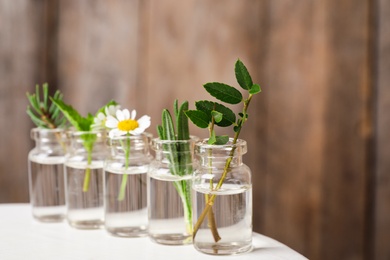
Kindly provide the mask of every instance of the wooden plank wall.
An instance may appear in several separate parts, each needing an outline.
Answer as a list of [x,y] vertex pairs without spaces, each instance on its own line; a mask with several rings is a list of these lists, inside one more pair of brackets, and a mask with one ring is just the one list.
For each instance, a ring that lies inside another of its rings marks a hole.
[[378,13],[377,20],[376,36],[378,40],[376,46],[376,58],[375,62],[377,91],[376,96],[376,112],[375,110],[376,126],[375,173],[376,173],[375,186],[376,203],[375,214],[375,246],[374,250],[375,254],[375,259],[382,260],[390,259],[389,233],[390,227],[390,204],[389,202],[390,194],[390,116],[387,114],[390,110],[390,87],[389,89],[390,76],[390,2],[385,0],[381,0],[376,7]]
[[[33,91],[35,83],[49,82],[52,87],[62,89],[66,100],[83,113],[93,112],[110,99],[118,100],[124,107],[137,109],[140,114],[152,115],[152,133],[159,122],[161,109],[172,106],[173,99],[193,101],[209,97],[202,87],[205,82],[218,81],[236,85],[233,71],[235,59],[240,58],[247,65],[255,81],[262,85],[263,93],[252,102],[250,109],[250,119],[241,136],[249,142],[249,153],[243,158],[253,171],[254,195],[254,230],[279,240],[311,259],[389,259],[390,210],[388,200],[390,193],[390,122],[386,113],[390,106],[389,72],[390,66],[390,4],[385,0],[328,0],[312,1],[278,0],[268,1],[246,0],[197,0],[179,1],[137,0],[89,1],[67,0],[0,0],[0,120],[1,143],[0,148],[0,202],[27,202],[28,197],[26,156],[33,143],[29,139],[30,122],[25,114],[26,102],[25,91]],[[193,134],[205,137],[206,133],[193,128]]]

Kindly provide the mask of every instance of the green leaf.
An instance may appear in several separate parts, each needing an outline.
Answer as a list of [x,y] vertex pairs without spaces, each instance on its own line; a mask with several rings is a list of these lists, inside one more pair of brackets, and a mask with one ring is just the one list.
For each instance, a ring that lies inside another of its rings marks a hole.
[[32,107],[35,111],[37,114],[42,115],[43,115],[43,113],[40,108],[39,104],[35,103],[37,102],[35,96],[35,94],[30,95],[28,94],[27,93],[27,97]]
[[36,92],[35,97],[37,108],[39,109],[41,108],[40,95],[39,86],[40,85],[36,84]]
[[210,122],[209,117],[206,113],[200,110],[189,110],[185,112],[186,116],[196,125],[201,128],[207,128]]
[[[51,104],[49,108],[49,113],[51,113],[51,115],[54,111],[54,110],[58,109],[57,110],[59,109],[52,101]],[[63,97],[61,93],[57,90],[53,96],[53,99],[56,99],[54,100],[58,99],[62,100],[62,96]]]
[[43,87],[43,98],[44,96],[43,107],[46,112],[48,109],[47,105],[48,101],[48,84],[46,83],[44,83],[42,89]]
[[65,104],[62,100],[56,99],[58,100],[51,99],[53,103],[55,103],[57,106],[72,125],[79,131],[90,131],[90,128],[93,122],[93,116],[89,114],[87,118],[82,117],[73,107],[67,104]]
[[43,123],[40,118],[38,118],[31,110],[29,106],[26,111],[29,116],[35,125],[39,126],[40,127],[47,128],[45,124],[44,125],[44,121]]
[[216,138],[215,144],[218,145],[222,145],[226,144],[229,140],[229,136],[225,135],[221,135],[223,136],[218,136],[214,137]]
[[237,81],[242,88],[246,90],[250,90],[253,84],[252,79],[247,69],[243,63],[238,59],[235,65],[235,73]]
[[[185,111],[187,111],[189,106],[188,103],[188,101],[184,101],[186,102],[183,102],[179,109],[178,109],[176,117],[177,123],[176,121],[177,131],[177,140],[189,140],[190,138],[188,122],[188,119],[186,115],[185,116]],[[175,102],[175,111],[177,108],[177,102]]]
[[242,100],[242,94],[236,89],[235,88],[223,83],[213,82],[211,83],[205,83],[204,87],[209,94],[221,101],[231,104],[237,104],[241,102]]
[[212,115],[216,123],[222,122],[221,121],[223,118],[223,114],[217,111],[213,110],[212,112],[211,110],[211,115]]
[[249,93],[253,95],[261,92],[261,89],[259,85],[258,84],[254,84],[254,86],[253,84],[249,91]]
[[161,140],[164,140],[164,133],[163,129],[161,125],[157,125],[157,131],[158,135]]
[[216,131],[212,130],[210,136],[208,140],[208,144],[213,145],[211,144],[215,144],[216,140],[216,137],[215,132]]
[[173,104],[174,110],[174,115],[177,120],[179,112],[178,99],[175,99],[174,102],[174,106]]
[[195,104],[197,110],[200,110],[206,113],[210,117],[209,122],[211,121],[211,113],[213,110],[222,113],[223,116],[221,121],[220,122],[216,122],[216,126],[217,125],[221,127],[226,127],[231,125],[235,123],[236,119],[236,115],[235,114],[232,110],[221,104],[214,102],[204,100],[202,101],[197,101]]
[[174,127],[172,118],[170,112],[166,109],[164,109],[162,113],[162,122],[163,134],[164,140],[176,140],[175,130]]

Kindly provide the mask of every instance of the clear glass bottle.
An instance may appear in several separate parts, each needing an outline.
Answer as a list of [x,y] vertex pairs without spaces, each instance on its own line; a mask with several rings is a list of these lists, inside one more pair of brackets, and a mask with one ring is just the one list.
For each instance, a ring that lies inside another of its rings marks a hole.
[[106,132],[102,131],[98,131],[82,132],[75,131],[69,132],[69,136],[71,144],[65,162],[65,179],[67,210],[67,219],[69,224],[73,227],[81,229],[96,229],[104,227],[103,184],[103,171],[104,161],[107,157]]
[[149,236],[153,241],[162,244],[175,245],[192,244],[192,219],[191,196],[191,182],[193,170],[193,151],[195,139],[178,141],[161,140],[157,138],[152,140],[152,147],[155,151],[155,158],[149,166],[148,177],[148,198]]
[[110,157],[106,160],[104,169],[105,227],[107,231],[113,235],[123,237],[135,237],[147,235],[148,218],[147,205],[147,172],[149,164],[152,158],[149,151],[150,134],[145,133],[134,136],[124,136],[109,138],[109,142],[111,153]]
[[195,248],[199,251],[207,254],[220,255],[228,255],[244,253],[250,250],[252,246],[252,194],[251,171],[242,161],[242,157],[247,151],[247,145],[245,141],[238,139],[235,145],[232,138],[226,145],[209,145],[206,140],[199,142],[195,145],[195,153],[198,163],[194,175],[192,188],[194,192],[193,200],[194,228],[194,237],[193,241]]
[[35,142],[35,148],[31,150],[28,156],[29,189],[30,193],[30,201],[32,208],[32,215],[38,220],[44,222],[58,222],[64,220],[66,213],[65,197],[64,174],[63,170],[66,150],[66,137],[63,129],[47,129],[35,128],[31,130],[31,137]]

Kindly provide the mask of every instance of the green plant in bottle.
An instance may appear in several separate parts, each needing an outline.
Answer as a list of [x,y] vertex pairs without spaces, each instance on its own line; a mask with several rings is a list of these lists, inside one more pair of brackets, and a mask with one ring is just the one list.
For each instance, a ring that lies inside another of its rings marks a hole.
[[[117,102],[113,101],[108,102],[106,105],[99,109],[95,116],[89,113],[86,117],[81,116],[79,112],[72,107],[71,105],[67,104],[60,99],[53,98],[52,101],[58,108],[63,114],[72,126],[78,131],[87,132],[86,134],[81,135],[82,141],[83,139],[83,144],[87,152],[87,163],[89,166],[92,162],[92,153],[95,141],[97,137],[95,133],[89,132],[100,128],[94,128],[95,118],[98,118],[98,114],[105,112],[109,106],[118,106]],[[83,191],[86,192],[89,190],[90,174],[91,169],[87,166],[85,174],[83,185]]]
[[[188,123],[188,119],[185,115],[185,113],[188,109],[188,102],[186,101],[181,104],[179,108],[178,100],[174,100],[174,116],[176,124],[176,129],[175,126],[174,121],[168,109],[164,109],[162,112],[162,124],[157,127],[158,136],[162,140],[177,141],[184,140],[190,140],[189,128]],[[171,142],[173,143],[167,143],[163,145],[163,149],[168,155],[168,159],[170,162],[170,171],[173,175],[182,176],[192,173],[192,159],[190,151],[191,148],[189,143]],[[191,184],[186,180],[181,180],[179,181],[174,181],[173,184],[179,195],[183,204],[184,211],[184,215],[187,225],[187,232],[191,235],[193,231],[192,224],[191,191]]]
[[[234,135],[232,143],[235,146],[243,126],[248,119],[248,108],[254,95],[261,92],[261,88],[258,84],[254,84],[250,75],[244,64],[239,59],[235,64],[235,75],[238,83],[248,95],[245,99],[239,90],[224,83],[214,82],[204,84],[204,87],[207,92],[218,100],[228,104],[242,104],[242,111],[237,115],[229,108],[222,104],[212,101],[203,100],[195,102],[196,110],[189,110],[185,112],[188,118],[197,126],[201,128],[208,128],[209,132],[208,144],[213,145],[224,145],[229,141],[229,137],[225,135],[216,135],[215,130],[215,125],[223,127],[233,126]],[[213,211],[212,207],[216,198],[215,191],[221,189],[227,174],[235,151],[233,147],[226,161],[222,176],[216,184],[210,181],[210,191],[213,191],[213,194],[205,194],[206,205],[196,222],[194,228],[193,237],[195,237],[200,226],[204,222],[207,216],[209,226],[213,235],[215,242],[217,242],[221,239],[217,230]],[[209,164],[213,163],[210,160]]]

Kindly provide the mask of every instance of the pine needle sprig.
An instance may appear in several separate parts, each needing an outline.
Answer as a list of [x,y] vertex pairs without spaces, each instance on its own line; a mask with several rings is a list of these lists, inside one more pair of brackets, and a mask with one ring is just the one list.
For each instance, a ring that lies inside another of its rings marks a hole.
[[[32,121],[37,127],[49,129],[62,128],[66,126],[67,122],[66,118],[60,113],[60,109],[50,100],[48,90],[48,84],[44,83],[42,86],[42,97],[40,93],[40,88],[38,84],[36,85],[36,89],[35,93],[31,94],[27,92],[26,95],[29,101],[30,105],[28,106],[26,111]],[[63,95],[58,89],[54,94],[52,98],[56,100],[62,100]]]

